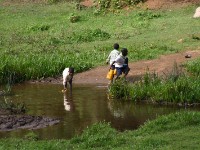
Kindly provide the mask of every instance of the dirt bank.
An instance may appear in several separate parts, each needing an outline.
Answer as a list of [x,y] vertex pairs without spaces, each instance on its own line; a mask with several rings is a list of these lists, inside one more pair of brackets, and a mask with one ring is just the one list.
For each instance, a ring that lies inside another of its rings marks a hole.
[[[127,77],[130,82],[133,82],[146,73],[147,69],[147,67],[150,72],[155,72],[161,75],[164,73],[169,73],[173,68],[176,62],[179,67],[183,66],[181,65],[186,62],[194,59],[198,57],[200,57],[200,50],[193,50],[189,51],[184,52],[167,55],[163,55],[158,58],[159,59],[147,60],[143,60],[129,63],[129,66],[131,69]],[[109,69],[109,65],[104,65],[106,66],[102,66],[94,68],[85,72],[79,73],[80,74],[75,74],[73,81],[74,84],[107,84],[108,80],[106,79],[106,75]],[[48,78],[40,80],[34,81],[29,81],[32,83],[47,83],[62,84],[62,76],[61,76],[57,78]],[[191,54],[191,58],[186,58],[185,56],[189,54],[190,56]]]

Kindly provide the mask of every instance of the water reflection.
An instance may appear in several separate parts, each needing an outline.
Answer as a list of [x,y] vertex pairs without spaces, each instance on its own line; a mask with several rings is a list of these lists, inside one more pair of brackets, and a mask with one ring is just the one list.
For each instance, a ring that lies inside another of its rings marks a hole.
[[[110,122],[111,126],[121,131],[132,129],[136,129],[146,121],[156,118],[159,115],[166,114],[180,110],[180,108],[174,107],[162,106],[146,104],[136,104],[132,102],[116,100],[111,100],[107,99],[107,86],[83,85],[73,85],[73,92],[67,91],[67,93],[61,93],[62,85],[46,84],[21,84],[17,85],[13,88],[15,95],[6,98],[15,101],[24,101],[28,108],[28,114],[33,115],[39,115],[55,118],[60,118],[60,123],[56,125],[50,126],[42,129],[32,130],[42,139],[67,139],[71,138],[80,133],[89,126],[97,122],[103,121]],[[0,138],[9,137],[22,137],[30,131],[26,130],[15,130],[17,131],[5,132],[0,132]]]
[[65,92],[63,93],[64,97],[64,107],[66,111],[74,111],[75,109],[75,107],[73,101],[72,92],[66,93],[68,92]]

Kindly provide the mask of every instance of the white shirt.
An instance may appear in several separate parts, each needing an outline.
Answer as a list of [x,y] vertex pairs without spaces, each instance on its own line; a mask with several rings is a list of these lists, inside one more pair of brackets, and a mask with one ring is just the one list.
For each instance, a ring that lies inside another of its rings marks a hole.
[[63,75],[63,85],[65,85],[67,81],[69,81],[70,76],[69,75],[69,68],[65,68],[62,75]]
[[112,64],[120,53],[118,50],[115,49],[111,51],[107,59],[107,61],[109,61],[111,66],[111,64]]
[[115,60],[115,67],[122,68],[124,64],[125,60],[125,57],[123,56],[122,55],[121,53],[120,56],[119,54]]

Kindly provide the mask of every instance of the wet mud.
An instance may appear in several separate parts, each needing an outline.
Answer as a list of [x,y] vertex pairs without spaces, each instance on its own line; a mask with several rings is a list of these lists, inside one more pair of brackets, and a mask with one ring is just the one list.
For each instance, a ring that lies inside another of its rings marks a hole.
[[7,114],[9,113],[1,109],[0,120],[0,131],[9,131],[19,129],[27,129],[32,130],[42,128],[53,125],[57,124],[61,121],[59,119],[46,117],[42,116],[23,115],[13,115]]

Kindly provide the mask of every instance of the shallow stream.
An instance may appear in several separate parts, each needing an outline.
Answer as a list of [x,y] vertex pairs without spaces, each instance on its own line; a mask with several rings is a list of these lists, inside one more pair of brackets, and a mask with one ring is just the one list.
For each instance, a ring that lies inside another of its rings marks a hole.
[[[113,127],[120,131],[137,129],[141,125],[148,120],[155,119],[159,115],[166,114],[177,111],[184,108],[173,107],[148,104],[136,104],[133,102],[124,102],[120,100],[109,100],[107,97],[107,87],[103,85],[83,85],[75,84],[73,87],[73,91],[71,95],[68,90],[67,95],[61,92],[63,86],[55,84],[20,84],[13,87],[14,95],[8,97],[6,98],[15,101],[24,102],[28,109],[28,114],[58,118],[61,120],[59,124],[40,129],[32,130],[38,135],[40,139],[69,139],[76,135],[81,133],[85,129],[89,126],[97,122],[102,121],[110,122],[112,127]],[[0,138],[9,137],[24,137],[31,130],[23,129],[12,131],[6,131],[0,132]]]

